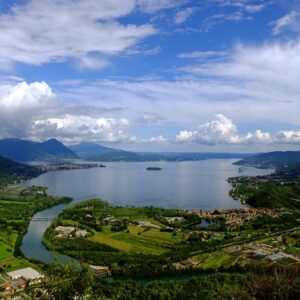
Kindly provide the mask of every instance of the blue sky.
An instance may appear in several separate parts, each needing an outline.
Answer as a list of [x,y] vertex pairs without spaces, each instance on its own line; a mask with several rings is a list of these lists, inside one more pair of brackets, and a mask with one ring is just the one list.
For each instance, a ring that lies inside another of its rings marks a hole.
[[84,141],[92,141],[111,146],[132,150],[163,151],[212,151],[249,152],[292,149],[298,149],[300,142],[300,86],[298,80],[300,73],[300,9],[299,1],[208,0],[204,1],[168,0],[32,0],[14,1],[0,0],[0,138],[15,137],[37,140],[43,140],[54,137],[68,144]]

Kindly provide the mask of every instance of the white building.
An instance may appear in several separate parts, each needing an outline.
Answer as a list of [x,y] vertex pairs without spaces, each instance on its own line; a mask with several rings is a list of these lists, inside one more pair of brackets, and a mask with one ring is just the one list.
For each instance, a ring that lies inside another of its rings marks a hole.
[[43,275],[36,270],[30,267],[22,269],[21,269],[7,273],[7,274],[12,280],[23,279],[26,281],[30,281],[28,280],[34,281],[38,280],[44,277]]

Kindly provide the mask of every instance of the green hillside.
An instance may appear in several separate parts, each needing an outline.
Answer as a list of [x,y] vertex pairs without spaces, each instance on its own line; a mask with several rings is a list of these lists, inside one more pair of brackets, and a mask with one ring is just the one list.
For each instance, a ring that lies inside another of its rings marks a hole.
[[300,151],[290,151],[282,152],[278,151],[276,152],[264,153],[244,158],[236,163],[234,164],[240,165],[251,166],[261,168],[274,168],[278,169],[286,167],[291,168],[296,168],[300,167]]
[[27,179],[37,176],[41,174],[41,172],[39,169],[23,164],[21,164],[6,158],[0,156],[0,185],[4,185],[4,184]]

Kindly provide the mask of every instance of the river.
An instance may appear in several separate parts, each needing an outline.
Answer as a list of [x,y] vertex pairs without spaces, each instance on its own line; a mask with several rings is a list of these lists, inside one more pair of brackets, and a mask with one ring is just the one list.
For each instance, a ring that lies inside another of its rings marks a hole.
[[[217,160],[208,160],[189,162],[180,162],[128,163],[122,162],[106,163],[106,168],[96,168],[80,170],[60,171],[49,172],[24,183],[25,186],[38,185],[47,186],[49,194],[72,197],[74,202],[92,198],[101,198],[113,205],[155,206],[169,208],[192,209],[218,209],[243,207],[240,203],[232,199],[228,194],[230,186],[226,179],[233,176],[248,175],[252,176],[269,174],[274,170],[264,170],[252,168],[246,168],[243,173],[239,173],[239,167],[232,164],[235,160],[229,159],[221,159]],[[46,249],[42,243],[43,234],[50,225],[50,221],[36,222],[32,221],[29,226],[27,234],[23,238],[21,249],[26,257],[37,259],[46,263],[51,263],[55,261],[55,255]],[[57,217],[66,204],[62,204],[37,213],[34,217]],[[161,167],[162,171],[146,171],[148,166]],[[67,259],[64,255],[60,257],[63,261]]]

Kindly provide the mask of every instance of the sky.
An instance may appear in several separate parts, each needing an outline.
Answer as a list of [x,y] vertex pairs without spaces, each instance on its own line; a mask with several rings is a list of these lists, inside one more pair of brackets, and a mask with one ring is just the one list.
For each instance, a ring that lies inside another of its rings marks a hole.
[[68,145],[85,141],[133,151],[200,151],[223,152],[254,152],[280,150],[300,150],[300,0],[140,0],[0,0],[0,138],[19,138],[40,141],[56,138]]

